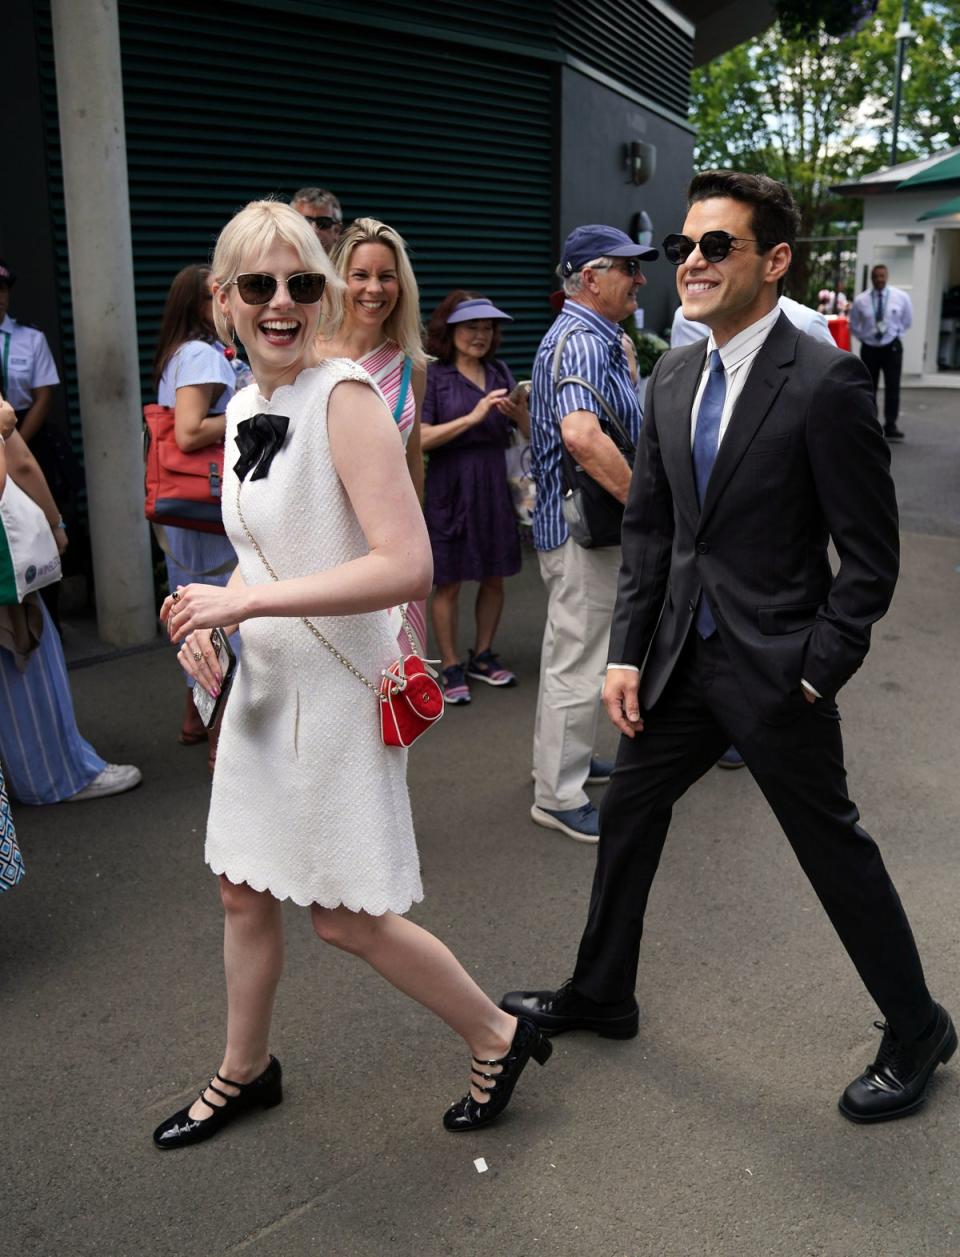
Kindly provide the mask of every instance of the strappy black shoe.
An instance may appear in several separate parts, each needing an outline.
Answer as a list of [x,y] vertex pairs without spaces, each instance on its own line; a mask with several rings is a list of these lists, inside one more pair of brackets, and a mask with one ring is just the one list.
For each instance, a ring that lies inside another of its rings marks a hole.
[[[495,1060],[483,1061],[473,1058],[471,1082],[474,1088],[489,1095],[489,1100],[479,1103],[469,1093],[448,1109],[443,1118],[443,1124],[448,1131],[455,1132],[471,1130],[487,1125],[498,1117],[507,1106],[520,1075],[531,1056],[542,1066],[546,1063],[552,1051],[552,1044],[529,1019],[519,1017],[516,1031],[510,1049],[504,1057]],[[500,1071],[495,1073],[486,1072],[491,1066],[501,1066]]]
[[[232,1081],[216,1073],[200,1094],[200,1099],[211,1111],[210,1116],[199,1119],[189,1117],[190,1104],[159,1125],[153,1135],[154,1142],[159,1149],[180,1148],[209,1139],[242,1113],[256,1107],[270,1108],[282,1102],[281,1067],[279,1061],[271,1055],[269,1064],[260,1076],[248,1083],[243,1084]],[[222,1105],[214,1104],[205,1098],[204,1093],[209,1088],[226,1102]],[[237,1095],[228,1094],[214,1085],[216,1081],[239,1090]]]

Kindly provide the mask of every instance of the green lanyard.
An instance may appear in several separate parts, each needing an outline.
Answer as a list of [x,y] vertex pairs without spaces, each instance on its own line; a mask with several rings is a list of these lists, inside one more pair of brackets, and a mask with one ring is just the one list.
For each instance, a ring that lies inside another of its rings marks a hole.
[[0,370],[0,392],[6,397],[8,374],[9,351],[11,338],[10,332],[3,332],[4,339],[4,343],[2,363],[2,370]]

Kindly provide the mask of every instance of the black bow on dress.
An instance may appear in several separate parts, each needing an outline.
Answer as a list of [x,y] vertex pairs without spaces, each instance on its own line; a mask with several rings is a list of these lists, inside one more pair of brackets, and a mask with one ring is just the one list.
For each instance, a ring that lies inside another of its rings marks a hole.
[[234,470],[241,482],[250,470],[254,468],[251,481],[266,477],[273,458],[284,442],[290,420],[288,416],[266,413],[258,413],[251,418],[240,422],[235,439],[240,452],[240,457],[234,466]]

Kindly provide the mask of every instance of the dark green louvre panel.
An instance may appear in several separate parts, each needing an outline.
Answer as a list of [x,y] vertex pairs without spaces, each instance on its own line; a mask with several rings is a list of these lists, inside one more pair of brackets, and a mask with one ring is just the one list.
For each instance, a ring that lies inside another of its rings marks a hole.
[[[397,33],[373,42],[370,30],[308,15],[253,6],[121,0],[119,13],[139,339],[145,400],[152,400],[150,367],[162,303],[172,276],[186,263],[207,260],[218,230],[235,210],[254,197],[290,194],[304,184],[323,184],[338,192],[347,218],[370,213],[398,228],[410,244],[425,316],[452,286],[475,287],[514,315],[502,351],[517,376],[528,373],[537,342],[551,319],[547,298],[552,285],[553,159],[551,66],[529,59]],[[75,377],[52,49],[48,15],[41,23],[51,184],[55,200],[68,376]],[[79,410],[70,397],[75,433]]]
[[684,119],[689,109],[689,86],[693,52],[693,36],[671,20],[650,0],[627,0],[616,5],[609,0],[555,0],[557,40],[560,46],[584,62]]

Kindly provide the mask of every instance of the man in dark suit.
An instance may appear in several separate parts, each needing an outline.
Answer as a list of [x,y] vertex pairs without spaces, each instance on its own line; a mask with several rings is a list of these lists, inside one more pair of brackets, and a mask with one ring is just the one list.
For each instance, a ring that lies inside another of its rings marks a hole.
[[[776,308],[800,220],[788,188],[770,178],[720,171],[694,177],[683,234],[666,238],[663,251],[676,265],[684,315],[711,328],[708,340],[664,354],[653,373],[622,532],[622,562],[602,701],[622,735],[616,766],[601,809],[598,860],[588,918],[572,979],[558,990],[510,992],[501,1005],[554,1033],[579,1028],[622,1039],[637,1034],[638,1010],[634,994],[644,912],[676,800],[734,744],[764,793],[854,964],[887,1021],[877,1059],[844,1091],[839,1108],[851,1121],[870,1122],[899,1117],[920,1107],[935,1065],[950,1058],[958,1040],[950,1017],[929,995],[908,921],[878,850],[847,794],[836,694],[867,656],[871,627],[887,611],[898,573],[898,520],[887,449],[878,424],[869,375],[858,359],[801,334]],[[831,537],[841,561],[834,576],[826,553]]]

